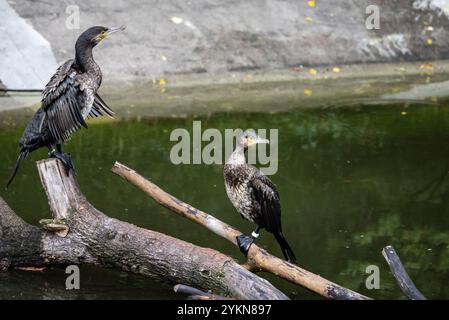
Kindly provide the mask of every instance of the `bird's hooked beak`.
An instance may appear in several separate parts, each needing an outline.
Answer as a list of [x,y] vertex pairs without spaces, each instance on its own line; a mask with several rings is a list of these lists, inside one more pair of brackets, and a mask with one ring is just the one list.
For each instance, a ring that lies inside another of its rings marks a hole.
[[248,137],[248,146],[251,146],[255,144],[269,144],[269,140],[267,139],[261,138],[260,136],[256,136],[255,138],[250,137],[249,139]]
[[123,25],[119,27],[110,27],[105,31],[98,35],[97,40],[100,41],[104,40],[104,39],[110,35],[119,31],[121,31],[125,30],[126,27]]
[[116,32],[125,30],[126,27],[123,24],[122,26],[116,27],[109,27],[107,31],[106,30],[106,35],[110,35]]

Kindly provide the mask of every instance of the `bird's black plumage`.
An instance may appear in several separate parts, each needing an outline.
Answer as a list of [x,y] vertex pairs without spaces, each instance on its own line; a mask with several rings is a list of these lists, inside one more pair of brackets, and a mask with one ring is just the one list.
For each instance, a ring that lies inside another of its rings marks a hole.
[[97,93],[102,80],[102,74],[100,69],[93,58],[92,49],[109,34],[119,30],[123,30],[123,27],[117,28],[109,28],[99,26],[90,28],[81,34],[77,40],[75,47],[75,59],[68,60],[59,67],[46,86],[42,93],[41,106],[28,124],[19,142],[19,155],[7,185],[11,183],[17,171],[21,161],[31,152],[42,147],[49,147],[49,155],[60,159],[69,168],[73,168],[70,157],[62,152],[62,144],[68,141],[72,134],[82,127],[88,127],[85,121],[86,117],[96,117],[107,115],[112,117],[114,113],[106,104]]
[[258,168],[245,162],[245,157],[244,152],[248,145],[248,140],[256,141],[261,140],[252,130],[244,133],[235,150],[224,166],[224,175],[226,191],[231,202],[243,218],[256,224],[258,229],[263,228],[274,235],[286,259],[294,262],[296,258],[290,246],[283,235],[281,223],[281,208],[280,197],[276,187],[269,178],[262,173]]

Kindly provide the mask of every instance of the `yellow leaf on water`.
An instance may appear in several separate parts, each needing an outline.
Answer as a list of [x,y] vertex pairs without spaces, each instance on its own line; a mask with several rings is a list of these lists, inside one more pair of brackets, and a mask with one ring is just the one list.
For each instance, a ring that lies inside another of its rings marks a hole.
[[307,96],[312,96],[313,92],[312,89],[305,88],[304,91],[304,95]]
[[312,68],[309,70],[309,74],[313,75],[317,75],[318,71],[316,69]]
[[434,68],[434,65],[431,63],[424,63],[426,64],[421,64],[420,67],[420,69],[431,70],[435,69]]
[[315,7],[316,4],[314,0],[310,0],[309,2],[308,0],[308,5],[311,7]]
[[402,111],[401,114],[402,115],[407,115],[407,112],[406,111]]
[[177,24],[181,24],[183,22],[183,18],[175,16],[173,17],[170,18],[170,19],[173,23]]
[[337,73],[341,72],[341,69],[339,67],[335,67],[331,70],[335,73]]
[[311,23],[313,21],[312,17],[308,16],[306,16],[305,20],[307,21],[305,22]]
[[432,45],[433,44],[433,40],[430,38],[428,38],[426,42],[428,45]]
[[164,79],[160,79],[159,82],[160,87],[161,86],[165,86],[166,84],[166,80]]

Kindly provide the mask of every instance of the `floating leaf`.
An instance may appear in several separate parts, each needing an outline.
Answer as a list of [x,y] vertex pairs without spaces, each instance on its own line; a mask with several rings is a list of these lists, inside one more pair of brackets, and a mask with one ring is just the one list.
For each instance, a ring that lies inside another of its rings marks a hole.
[[341,71],[342,70],[338,67],[335,67],[331,70],[335,73],[340,73]]
[[317,75],[318,71],[316,69],[312,68],[309,70],[309,74],[314,75],[314,76]]
[[304,95],[307,96],[312,96],[313,92],[312,89],[306,88],[304,90]]
[[431,63],[427,63],[420,65],[420,67],[418,68],[428,70],[433,70],[434,68],[433,64]]
[[309,2],[308,0],[308,5],[311,7],[315,7],[316,4],[314,0],[310,0]]
[[309,23],[313,22],[313,21],[312,17],[308,16],[306,16],[305,20],[307,20],[305,21]]
[[173,17],[170,18],[170,19],[173,23],[177,24],[181,24],[183,22],[183,18],[175,16]]
[[426,42],[428,45],[432,45],[433,44],[433,40],[430,38],[428,38]]

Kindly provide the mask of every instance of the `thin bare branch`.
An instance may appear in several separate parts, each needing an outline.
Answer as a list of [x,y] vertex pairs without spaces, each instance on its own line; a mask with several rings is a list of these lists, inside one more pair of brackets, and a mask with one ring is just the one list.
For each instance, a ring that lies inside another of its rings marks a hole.
[[392,246],[387,246],[383,248],[382,253],[389,266],[392,273],[396,280],[398,285],[403,293],[411,300],[426,300],[425,296],[418,290],[406,271],[398,255],[395,250]]

